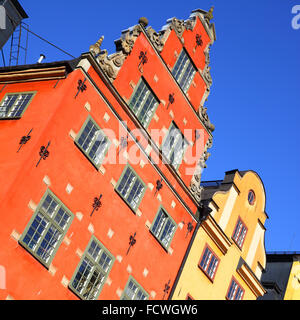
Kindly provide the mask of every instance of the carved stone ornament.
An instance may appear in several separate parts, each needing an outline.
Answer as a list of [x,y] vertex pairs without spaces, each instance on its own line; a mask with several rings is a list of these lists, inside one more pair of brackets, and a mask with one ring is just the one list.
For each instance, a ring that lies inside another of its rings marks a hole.
[[210,44],[204,52],[205,58],[205,64],[208,66],[210,63],[210,51],[211,47]]
[[147,33],[151,41],[158,51],[161,52],[163,50],[164,44],[164,43],[161,38],[161,35],[155,31],[152,27],[148,27],[147,29]]
[[206,65],[204,69],[202,74],[204,78],[208,85],[209,86],[211,86],[213,82],[212,79],[210,71],[211,68],[207,65]]
[[201,196],[203,188],[204,187],[202,187],[197,183],[191,182],[190,190],[192,194],[198,203],[199,202],[201,201]]
[[[202,174],[203,170],[207,167],[206,162],[210,156],[211,154],[206,151],[208,150],[205,150],[198,163],[194,174],[191,181],[190,188],[191,192],[197,201],[200,202],[201,200],[201,194],[203,190],[203,186],[202,188],[201,183]],[[208,143],[206,146],[206,148],[208,147]],[[211,145],[211,141],[209,144]]]
[[131,52],[133,48],[135,42],[138,37],[142,31],[142,27],[139,25],[137,25],[132,28],[133,29],[128,29],[127,31],[123,32],[123,34],[121,38],[115,42],[116,44],[117,51],[121,51],[125,56],[128,56]]
[[196,23],[196,19],[194,17],[192,18],[191,18],[186,21],[185,22],[185,26],[186,30],[187,30],[193,31],[194,28]]
[[108,55],[107,50],[101,50],[101,45],[104,38],[105,37],[101,37],[99,41],[94,45],[90,46],[90,51],[94,56],[96,58],[102,69],[110,79],[112,81],[116,79],[118,73],[126,58],[131,52],[133,48],[135,42],[137,38],[142,31],[142,27],[139,25],[137,25],[132,28],[133,29],[125,31],[120,39],[116,41],[116,46],[117,52],[111,55]]
[[182,37],[183,33],[185,30],[185,24],[184,20],[180,20],[176,18],[174,18],[171,20],[171,24],[170,28],[173,29],[180,38]]
[[212,132],[215,130],[215,126],[210,122],[207,112],[207,108],[206,108],[202,106],[199,109],[199,115],[202,121],[207,128]]
[[210,22],[213,18],[213,16],[214,6],[212,6],[208,12],[204,15],[204,18],[208,25],[210,24]]
[[123,63],[125,59],[124,55],[122,53],[118,52],[108,57],[108,55],[107,50],[104,50],[98,55],[97,60],[100,65],[102,69],[110,79],[112,81],[116,79],[119,70]]
[[101,45],[104,39],[104,36],[103,36],[93,45],[91,45],[89,50],[95,57],[99,55],[101,51]]

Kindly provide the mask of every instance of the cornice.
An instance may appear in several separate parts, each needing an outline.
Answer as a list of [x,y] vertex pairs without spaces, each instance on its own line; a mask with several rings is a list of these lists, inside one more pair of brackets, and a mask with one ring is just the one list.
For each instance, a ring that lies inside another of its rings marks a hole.
[[64,79],[67,75],[66,68],[65,66],[59,66],[61,67],[56,67],[35,69],[31,68],[26,70],[17,70],[6,72],[0,72],[0,84],[9,84],[13,83],[39,81]]
[[237,272],[245,282],[253,293],[254,293],[256,297],[263,296],[266,292],[266,291],[263,286],[257,278],[253,272],[248,265],[244,262],[243,262],[239,268],[238,267]]
[[228,250],[232,243],[210,214],[209,214],[205,220],[203,221],[201,226],[206,232],[209,236],[214,242],[224,255],[226,254]]

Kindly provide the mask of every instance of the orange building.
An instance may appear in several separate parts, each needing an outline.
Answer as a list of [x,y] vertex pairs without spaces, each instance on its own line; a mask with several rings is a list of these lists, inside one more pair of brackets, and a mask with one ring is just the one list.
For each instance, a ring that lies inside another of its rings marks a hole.
[[167,299],[198,221],[198,210],[201,173],[209,155],[207,151],[212,145],[213,128],[204,105],[212,83],[209,70],[209,50],[216,38],[211,11],[195,10],[187,20],[170,19],[160,33],[147,26],[147,19],[141,18],[138,25],[123,32],[116,44],[116,52],[110,55],[101,48],[101,39],[76,60],[0,68],[0,178],[1,184],[0,201],[0,263],[5,279],[1,279],[0,299],[103,299]]

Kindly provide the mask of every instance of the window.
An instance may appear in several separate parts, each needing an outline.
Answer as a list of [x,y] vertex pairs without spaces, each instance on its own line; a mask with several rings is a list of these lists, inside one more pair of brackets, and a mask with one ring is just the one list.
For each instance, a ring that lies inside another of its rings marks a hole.
[[145,185],[132,168],[128,165],[127,165],[122,174],[116,187],[116,190],[129,206],[135,211],[136,211],[141,201],[145,191],[146,187]]
[[165,210],[161,207],[158,212],[150,229],[152,233],[162,245],[164,248],[168,249],[170,245],[172,239],[175,233],[176,229],[176,225],[173,219],[167,214]]
[[41,201],[36,210],[35,214],[29,223],[20,240],[20,244],[35,256],[41,263],[47,267],[49,266],[58,248],[70,225],[74,215],[69,211],[53,193],[48,190]]
[[250,190],[248,194],[248,201],[250,205],[254,205],[255,201],[255,194],[253,190]]
[[245,238],[247,232],[247,228],[244,224],[240,218],[239,218],[236,226],[232,237],[235,242],[239,247],[240,248],[242,248]]
[[206,275],[212,280],[214,279],[218,265],[219,265],[219,259],[207,245],[206,247],[203,254],[202,255],[199,266]]
[[31,101],[35,93],[31,92],[27,92],[29,93],[21,93],[7,94],[2,101],[0,105],[0,119],[17,119],[21,117],[25,111],[25,110]]
[[177,170],[182,162],[185,152],[189,144],[188,143],[181,132],[173,122],[172,123],[169,129],[167,136],[163,142],[162,151],[164,155],[172,166]]
[[196,69],[192,63],[191,60],[185,50],[183,49],[180,54],[178,58],[172,71],[172,73],[182,89],[185,93],[187,92],[196,73]]
[[89,117],[84,124],[76,138],[75,142],[88,158],[98,169],[101,164],[108,150],[110,145],[110,141],[93,119]]
[[106,280],[114,262],[114,258],[102,244],[94,237],[92,237],[86,250],[71,280],[69,285],[70,289],[82,299],[85,300],[95,300],[97,299]]
[[121,298],[121,300],[148,300],[149,295],[148,294],[133,278],[134,277],[130,277],[123,292],[123,294]]
[[244,294],[244,290],[242,288],[234,278],[233,278],[229,287],[226,297],[229,300],[242,300]]
[[129,105],[130,108],[135,114],[144,127],[147,127],[149,124],[159,103],[158,99],[156,98],[146,83],[142,77],[135,91],[130,100]]

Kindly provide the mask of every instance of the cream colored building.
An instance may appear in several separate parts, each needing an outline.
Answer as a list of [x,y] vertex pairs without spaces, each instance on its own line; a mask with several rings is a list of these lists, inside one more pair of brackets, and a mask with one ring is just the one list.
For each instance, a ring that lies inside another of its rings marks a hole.
[[265,211],[266,199],[264,185],[258,174],[253,171],[243,171],[233,170],[226,173],[223,181],[202,182],[201,203],[199,211],[199,222],[195,233],[171,294],[171,299],[176,300],[192,299],[197,300],[255,300],[266,292],[260,281],[263,272],[266,266],[265,239],[265,222],[268,217]]

